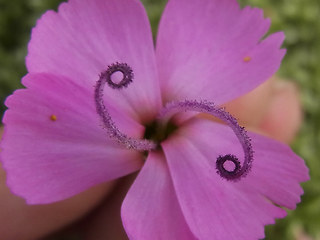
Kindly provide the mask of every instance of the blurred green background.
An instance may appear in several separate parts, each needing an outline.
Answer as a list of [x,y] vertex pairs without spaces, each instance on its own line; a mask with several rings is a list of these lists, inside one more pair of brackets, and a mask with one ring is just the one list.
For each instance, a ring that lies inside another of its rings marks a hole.
[[[270,32],[284,31],[286,35],[285,46],[288,52],[279,71],[280,76],[294,81],[300,86],[302,93],[301,99],[305,110],[305,120],[300,133],[298,137],[292,146],[297,153],[305,159],[310,169],[311,181],[303,184],[305,191],[302,202],[295,211],[289,213],[288,217],[277,221],[276,225],[268,226],[266,232],[266,239],[278,240],[295,239],[300,235],[306,234],[313,239],[320,239],[320,123],[320,113],[319,109],[320,99],[320,0],[239,0],[242,6],[246,5],[257,6],[265,10],[265,15],[272,19],[272,26]],[[61,0],[0,0],[0,118],[5,110],[3,103],[4,99],[15,89],[21,87],[20,80],[26,73],[24,59],[27,53],[26,49],[30,36],[30,30],[35,24],[38,17],[47,9],[56,9]],[[166,1],[162,0],[143,0],[151,20],[154,35],[162,11]],[[61,240],[80,239],[74,233],[60,233],[49,239]]]

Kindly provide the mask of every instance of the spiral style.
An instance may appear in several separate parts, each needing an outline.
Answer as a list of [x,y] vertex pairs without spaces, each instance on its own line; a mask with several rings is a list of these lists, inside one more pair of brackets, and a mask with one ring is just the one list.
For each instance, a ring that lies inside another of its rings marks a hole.
[[[177,113],[183,111],[195,111],[203,113],[207,113],[222,120],[224,122],[233,130],[239,141],[242,146],[244,153],[244,157],[243,166],[240,165],[240,162],[236,156],[229,154],[222,156],[217,157],[216,165],[217,173],[222,177],[228,180],[237,181],[246,176],[250,170],[252,165],[253,159],[253,149],[251,144],[251,140],[247,134],[246,130],[238,124],[237,120],[229,113],[210,102],[204,101],[199,102],[197,101],[192,101],[186,100],[182,102],[172,102],[166,105],[166,106],[161,112],[158,117],[161,118],[168,118]],[[228,171],[224,166],[226,161],[230,161],[234,163],[234,168],[232,171]]]
[[[110,87],[115,89],[119,89],[127,87],[133,80],[134,77],[132,68],[127,64],[126,63],[122,63],[116,62],[109,66],[105,72],[101,73],[101,77],[104,78]],[[123,75],[123,76],[122,80],[118,83],[113,82],[111,78],[112,75],[117,72],[121,72]]]
[[[103,96],[103,91],[106,83],[108,83],[111,88],[120,89],[126,87],[132,82],[133,78],[133,72],[131,68],[125,63],[118,63],[118,62],[108,67],[108,69],[100,75],[100,78],[97,82],[95,88],[94,101],[95,99],[96,110],[102,121],[103,125],[108,132],[110,137],[118,142],[122,145],[129,149],[134,149],[140,151],[148,151],[156,149],[157,145],[153,142],[145,139],[137,139],[129,137],[118,129],[112,119],[104,103]],[[122,80],[119,84],[116,84],[111,81],[111,75],[118,71],[122,72],[124,76]]]
[[[236,119],[229,113],[210,102],[204,101],[199,102],[195,101],[186,100],[181,102],[172,102],[168,104],[163,108],[158,117],[160,123],[161,122],[171,117],[172,115],[182,111],[194,111],[211,114],[225,122],[234,132],[242,146],[244,153],[243,167],[236,156],[229,154],[223,156],[219,156],[216,161],[216,165],[217,173],[223,178],[233,181],[237,181],[246,176],[251,168],[253,160],[253,151],[250,139],[245,129],[239,125]],[[110,136],[112,138],[127,148],[142,151],[148,151],[156,149],[159,146],[154,142],[147,139],[137,139],[129,137],[118,129],[112,119],[103,101],[103,92],[106,82],[111,88],[118,89],[126,87],[133,81],[133,72],[129,64],[116,62],[108,67],[106,71],[102,73],[95,87],[95,92],[94,97],[96,106],[96,110],[101,119],[103,124]],[[123,73],[123,79],[118,83],[114,83],[111,79],[112,74],[119,71]],[[234,166],[233,170],[227,170],[224,165],[228,161],[232,162]]]

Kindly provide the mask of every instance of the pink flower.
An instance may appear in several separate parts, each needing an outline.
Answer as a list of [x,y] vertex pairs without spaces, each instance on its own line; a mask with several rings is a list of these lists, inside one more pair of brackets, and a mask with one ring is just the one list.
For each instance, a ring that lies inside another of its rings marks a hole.
[[[280,47],[284,38],[283,33],[276,33],[262,40],[270,25],[269,20],[265,19],[261,10],[248,7],[241,10],[235,0],[170,0],[162,17],[155,50],[147,17],[140,2],[136,0],[71,0],[60,5],[58,13],[49,10],[39,21],[33,31],[26,62],[29,73],[22,81],[26,89],[18,90],[5,101],[8,108],[4,118],[5,132],[1,147],[1,160],[7,172],[7,180],[11,190],[31,204],[44,204],[68,198],[96,184],[118,178],[141,169],[122,205],[122,218],[125,229],[130,239],[256,239],[264,237],[264,225],[274,223],[274,219],[283,217],[287,214],[283,208],[294,209],[303,191],[299,183],[308,179],[308,171],[302,160],[283,144],[253,133],[247,133],[232,116],[217,106],[247,93],[262,83],[277,70],[285,53]],[[220,118],[226,125],[199,117],[195,112],[203,112]],[[115,81],[121,71],[120,82]]]

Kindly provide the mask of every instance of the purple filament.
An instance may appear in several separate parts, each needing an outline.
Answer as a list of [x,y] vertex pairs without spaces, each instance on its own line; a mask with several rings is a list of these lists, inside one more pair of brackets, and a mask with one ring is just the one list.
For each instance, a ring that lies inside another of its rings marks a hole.
[[[238,159],[234,155],[228,154],[224,156],[220,156],[217,158],[216,165],[217,171],[220,176],[228,180],[236,181],[247,175],[251,168],[253,159],[253,151],[250,139],[245,129],[239,125],[237,121],[232,115],[221,108],[214,105],[213,103],[205,101],[197,102],[199,101],[192,101],[186,100],[182,102],[172,102],[166,105],[166,107],[160,112],[159,118],[169,118],[173,115],[179,112],[184,111],[194,111],[209,114],[220,119],[224,122],[233,130],[239,141],[242,146],[244,153],[244,157],[243,166],[241,167]],[[232,161],[235,166],[234,170],[230,171],[226,170],[223,164],[227,161]]]
[[[157,146],[154,142],[144,139],[137,139],[129,137],[118,129],[112,119],[104,103],[103,96],[103,91],[106,83],[111,76],[107,74],[113,74],[115,71],[108,72],[108,70],[100,75],[100,79],[97,82],[95,88],[95,93],[94,97],[96,106],[96,110],[102,121],[103,125],[108,132],[110,137],[118,142],[122,145],[129,149],[134,149],[140,151],[149,151],[157,148]],[[132,78],[126,80],[126,84],[132,83]],[[119,63],[110,66],[109,68],[111,68]],[[119,64],[124,66],[124,65],[128,66],[127,64]],[[124,87],[122,86],[117,88]]]

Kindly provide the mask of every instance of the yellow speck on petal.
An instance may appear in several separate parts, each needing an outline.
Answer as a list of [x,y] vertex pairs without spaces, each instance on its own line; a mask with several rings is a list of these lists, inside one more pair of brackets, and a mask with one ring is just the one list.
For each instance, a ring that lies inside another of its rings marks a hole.
[[51,115],[50,118],[51,121],[56,121],[57,120],[57,116],[55,115]]
[[251,61],[251,57],[249,56],[247,56],[243,58],[243,61],[246,62],[250,62]]

